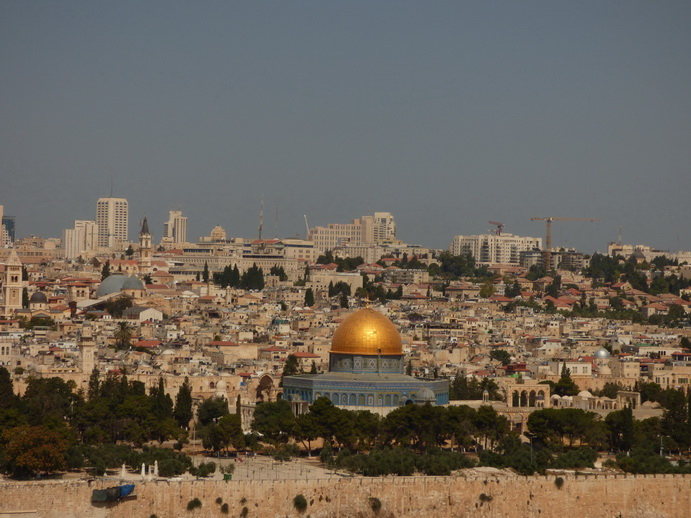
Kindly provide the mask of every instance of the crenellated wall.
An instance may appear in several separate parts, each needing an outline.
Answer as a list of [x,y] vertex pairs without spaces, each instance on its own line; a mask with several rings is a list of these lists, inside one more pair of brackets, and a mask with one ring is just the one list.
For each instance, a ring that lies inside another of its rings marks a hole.
[[[370,506],[370,497],[379,499],[382,507],[377,516],[397,518],[427,516],[438,518],[473,515],[483,517],[559,517],[686,518],[691,511],[691,476],[675,475],[616,475],[565,476],[561,489],[556,488],[555,477],[510,477],[476,473],[472,476],[430,477],[343,478],[304,481],[294,480],[260,481],[153,481],[137,483],[136,498],[105,505],[91,505],[91,490],[116,485],[117,481],[76,481],[0,482],[0,518],[17,517],[73,518],[80,517],[109,518],[149,518],[153,513],[159,518],[206,516],[240,516],[244,506],[248,509],[247,517],[278,517],[299,516],[293,505],[293,498],[300,493],[309,501],[304,517],[363,517],[376,516]],[[186,510],[187,502],[197,497],[202,503],[202,508],[192,512]],[[230,506],[228,515],[223,515],[215,501],[219,497]]]

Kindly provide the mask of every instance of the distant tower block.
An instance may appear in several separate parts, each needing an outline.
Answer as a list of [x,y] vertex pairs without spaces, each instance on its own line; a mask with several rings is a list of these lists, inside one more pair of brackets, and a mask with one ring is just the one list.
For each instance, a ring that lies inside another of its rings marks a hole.
[[95,366],[95,352],[96,348],[93,336],[92,325],[85,323],[82,328],[79,345],[80,349],[81,369],[83,374],[90,374],[93,370]]
[[139,236],[139,250],[140,256],[139,265],[139,269],[142,274],[147,274],[151,273],[152,261],[152,237],[149,231],[147,218],[145,216]]
[[100,198],[97,202],[97,213],[96,222],[98,229],[98,246],[101,247],[113,248],[120,247],[128,241],[128,203],[125,198]]
[[22,264],[13,248],[8,258],[5,268],[5,273],[3,283],[3,300],[1,308],[2,315],[7,316],[13,316],[14,312],[22,308],[22,292],[23,288],[22,273]]

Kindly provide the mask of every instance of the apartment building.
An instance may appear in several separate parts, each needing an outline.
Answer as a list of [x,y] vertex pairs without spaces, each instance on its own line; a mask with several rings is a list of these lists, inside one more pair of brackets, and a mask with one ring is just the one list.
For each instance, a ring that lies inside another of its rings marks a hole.
[[187,243],[187,217],[183,216],[181,211],[177,210],[171,210],[169,213],[169,218],[164,224],[164,230],[161,245],[165,247],[173,246],[180,243]]
[[330,224],[325,227],[318,226],[310,228],[308,240],[313,242],[316,249],[321,252],[344,246],[358,246],[364,244],[383,244],[395,240],[396,232],[395,220],[392,214],[387,212],[375,212],[374,215],[365,215],[346,224]]
[[460,235],[455,236],[450,247],[451,254],[458,255],[469,253],[475,258],[477,263],[486,265],[495,264],[502,264],[519,265],[521,252],[537,250],[542,250],[542,238],[517,236],[509,233],[503,233],[500,235],[494,234],[472,235],[468,236]]
[[63,230],[62,241],[65,257],[65,259],[72,260],[82,256],[88,255],[96,249],[98,245],[98,228],[95,221],[85,220],[75,220],[74,224],[74,228]]

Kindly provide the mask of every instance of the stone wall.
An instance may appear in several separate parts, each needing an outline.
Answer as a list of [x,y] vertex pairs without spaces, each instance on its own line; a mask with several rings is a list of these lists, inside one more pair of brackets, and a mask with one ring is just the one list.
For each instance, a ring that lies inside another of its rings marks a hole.
[[[642,476],[624,475],[563,476],[564,482],[560,490],[555,483],[555,476],[535,477],[476,473],[451,477],[393,477],[379,478],[345,477],[340,479],[257,481],[153,481],[138,483],[135,491],[136,497],[109,504],[91,504],[91,490],[116,485],[116,481],[78,481],[0,482],[0,518],[19,517],[71,518],[78,517],[111,518],[149,518],[153,513],[159,518],[206,516],[223,516],[216,501],[219,497],[230,506],[228,516],[240,516],[247,506],[247,517],[280,517],[299,516],[293,505],[293,498],[300,493],[307,499],[308,507],[303,516],[320,517],[375,517],[369,498],[376,498],[382,503],[378,516],[392,518],[427,516],[442,517],[478,516],[491,517],[545,517],[562,516],[584,518],[593,517],[660,518],[687,517],[691,508],[691,476],[673,475]],[[203,503],[201,508],[191,512],[186,510],[187,503],[195,497]]]

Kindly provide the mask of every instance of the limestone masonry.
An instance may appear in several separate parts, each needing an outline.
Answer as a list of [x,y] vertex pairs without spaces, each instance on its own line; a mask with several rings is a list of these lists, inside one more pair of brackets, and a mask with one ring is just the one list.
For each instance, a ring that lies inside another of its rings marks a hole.
[[[117,480],[81,481],[0,482],[0,518],[21,517],[64,518],[90,517],[99,518],[149,518],[153,513],[159,518],[206,516],[223,516],[216,501],[219,497],[230,507],[227,516],[240,516],[246,506],[248,517],[283,517],[300,516],[293,506],[293,498],[300,493],[307,499],[308,507],[302,516],[315,518],[326,517],[433,517],[437,518],[473,516],[494,517],[557,517],[686,518],[691,510],[691,475],[613,475],[565,476],[561,489],[556,488],[555,476],[537,477],[520,477],[497,473],[475,473],[468,475],[445,477],[407,477],[326,479],[315,481],[282,480],[274,481],[157,481],[138,483],[135,490],[136,498],[109,504],[91,504],[91,490],[117,485]],[[186,511],[188,502],[197,497],[203,505],[195,511]],[[378,498],[382,507],[377,515],[372,509],[369,498]]]

